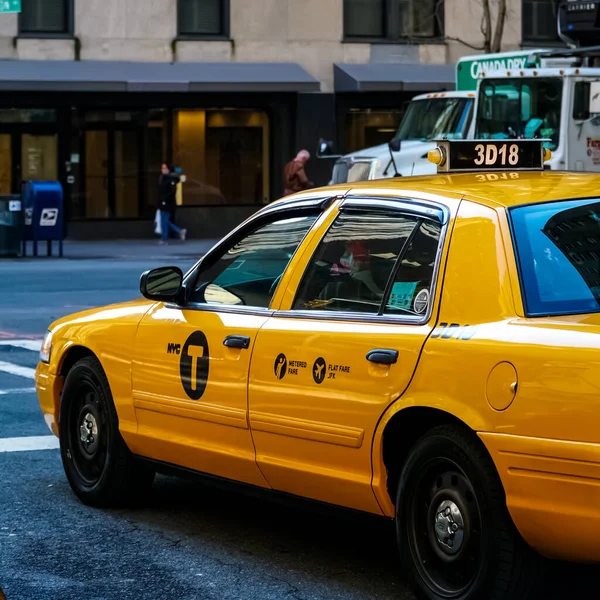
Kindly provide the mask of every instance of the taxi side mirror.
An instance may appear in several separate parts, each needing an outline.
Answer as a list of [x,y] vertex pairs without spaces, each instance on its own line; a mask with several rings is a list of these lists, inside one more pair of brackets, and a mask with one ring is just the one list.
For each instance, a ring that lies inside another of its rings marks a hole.
[[183,273],[180,268],[172,266],[170,267],[163,267],[150,270],[143,273],[140,279],[140,291],[143,296],[149,300],[171,302],[176,302],[181,298],[182,292]]

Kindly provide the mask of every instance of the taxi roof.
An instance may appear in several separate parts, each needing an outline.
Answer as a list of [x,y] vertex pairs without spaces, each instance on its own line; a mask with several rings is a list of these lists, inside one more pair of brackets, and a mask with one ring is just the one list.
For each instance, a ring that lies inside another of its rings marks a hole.
[[377,180],[335,185],[325,188],[330,193],[351,194],[365,190],[371,194],[377,189],[389,195],[397,189],[403,194],[412,191],[443,196],[451,196],[462,195],[487,206],[508,208],[522,205],[567,199],[586,198],[600,196],[600,174],[562,171],[523,171],[519,172],[487,172],[429,175]]

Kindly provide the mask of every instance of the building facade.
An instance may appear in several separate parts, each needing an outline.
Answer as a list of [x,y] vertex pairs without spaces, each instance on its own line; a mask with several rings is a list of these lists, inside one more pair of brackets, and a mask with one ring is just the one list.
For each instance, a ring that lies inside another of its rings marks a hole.
[[[281,196],[283,165],[303,146],[314,152],[319,136],[335,140],[341,153],[389,141],[396,130],[408,101],[414,94],[453,88],[455,60],[482,46],[481,22],[484,0],[207,0],[22,0],[21,14],[0,14],[0,194],[19,192],[22,180],[59,179],[65,188],[66,216],[70,237],[148,236],[157,198],[157,180],[162,160],[173,162],[186,176],[180,213],[194,236],[221,233],[263,204]],[[504,27],[502,50],[558,44],[554,0],[507,0],[508,15]],[[332,163],[314,158],[307,168],[316,184],[326,184]],[[365,80],[355,75],[352,65],[364,65]],[[488,0],[494,20],[499,0]],[[371,65],[384,77],[367,77]]]

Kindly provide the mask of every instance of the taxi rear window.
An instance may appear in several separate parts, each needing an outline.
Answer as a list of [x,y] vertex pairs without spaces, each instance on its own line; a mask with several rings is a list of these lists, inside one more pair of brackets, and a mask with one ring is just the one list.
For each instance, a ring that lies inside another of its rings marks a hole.
[[600,312],[600,198],[581,200],[566,200],[512,208],[509,212],[527,316],[561,315]]

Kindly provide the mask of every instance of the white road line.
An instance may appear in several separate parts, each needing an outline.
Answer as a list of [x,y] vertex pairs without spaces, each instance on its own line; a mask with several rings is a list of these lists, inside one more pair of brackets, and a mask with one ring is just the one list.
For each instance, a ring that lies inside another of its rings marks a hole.
[[0,396],[3,395],[9,395],[20,394],[33,393],[37,392],[35,387],[30,387],[28,388],[9,389],[7,390],[0,390]]
[[39,436],[8,438],[0,438],[0,453],[7,452],[32,451],[56,449],[59,448],[59,440],[54,435],[46,436]]
[[0,346],[9,346],[21,348],[32,351],[36,352],[40,352],[42,340],[22,339],[15,339],[13,340],[0,340]]
[[19,376],[31,379],[35,379],[35,369],[13,364],[8,362],[0,361],[0,371]]

